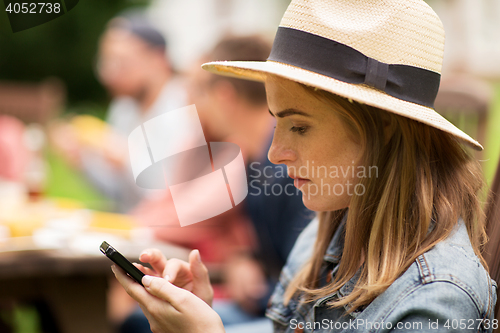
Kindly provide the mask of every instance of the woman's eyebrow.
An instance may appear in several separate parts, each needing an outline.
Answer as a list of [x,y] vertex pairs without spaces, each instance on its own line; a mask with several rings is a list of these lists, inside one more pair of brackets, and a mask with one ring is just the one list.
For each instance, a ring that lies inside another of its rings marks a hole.
[[[310,115],[302,111],[301,111],[291,108],[277,112],[276,115],[277,117],[282,118],[293,115],[301,115],[307,117],[311,117]],[[269,113],[274,117],[275,116],[269,109]]]

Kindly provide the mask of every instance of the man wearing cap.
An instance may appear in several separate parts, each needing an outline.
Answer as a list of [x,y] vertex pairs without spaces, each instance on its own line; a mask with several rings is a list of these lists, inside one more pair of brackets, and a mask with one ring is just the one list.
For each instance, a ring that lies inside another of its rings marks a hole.
[[[110,144],[102,143],[110,148],[106,150],[106,154],[97,154],[93,151],[83,150],[82,165],[89,179],[101,190],[117,202],[117,211],[126,212],[137,204],[144,194],[135,184],[129,168],[127,137],[133,129],[148,120],[165,112],[177,109],[186,105],[186,97],[182,82],[174,74],[166,52],[166,41],[162,34],[140,15],[126,15],[111,20],[100,41],[97,64],[98,78],[113,98],[108,113],[107,120],[113,131]],[[179,119],[179,128],[189,127],[189,119]]]

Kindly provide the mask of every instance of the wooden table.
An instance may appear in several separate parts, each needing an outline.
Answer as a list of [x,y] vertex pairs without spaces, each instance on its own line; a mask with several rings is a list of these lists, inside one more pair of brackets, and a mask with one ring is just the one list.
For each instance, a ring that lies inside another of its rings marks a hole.
[[[64,249],[41,249],[31,248],[25,244],[23,250],[16,250],[19,241],[12,237],[10,246],[4,242],[0,247],[0,303],[7,303],[13,300],[20,301],[41,301],[46,304],[50,314],[40,315],[52,317],[54,322],[57,327],[56,332],[67,333],[108,333],[112,330],[107,319],[107,304],[106,295],[108,280],[112,273],[110,269],[111,261],[102,255],[96,247],[96,255],[80,254]],[[136,261],[141,251],[148,247],[159,247],[168,258],[176,257],[186,260],[188,255],[188,251],[178,247],[164,244],[145,243],[141,244],[129,244],[124,251],[124,255],[130,259]],[[30,241],[25,238],[24,243]]]

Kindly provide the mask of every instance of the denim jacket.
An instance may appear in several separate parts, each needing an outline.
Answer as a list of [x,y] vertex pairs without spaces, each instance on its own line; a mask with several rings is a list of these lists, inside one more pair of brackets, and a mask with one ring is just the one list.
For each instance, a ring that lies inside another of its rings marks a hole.
[[[449,237],[418,258],[393,284],[363,309],[346,315],[347,307],[330,308],[325,304],[330,300],[347,295],[351,292],[358,278],[358,273],[336,293],[325,297],[315,302],[301,302],[299,297],[294,297],[286,307],[283,303],[284,291],[292,278],[311,256],[318,227],[318,220],[314,219],[300,235],[281,273],[280,280],[270,300],[266,315],[273,320],[275,332],[467,332],[490,332],[498,326],[498,320],[494,318],[497,286],[482,265],[472,249],[464,221],[459,221]],[[330,267],[328,281],[335,275],[343,248],[344,220],[334,235],[324,257],[324,263]]]

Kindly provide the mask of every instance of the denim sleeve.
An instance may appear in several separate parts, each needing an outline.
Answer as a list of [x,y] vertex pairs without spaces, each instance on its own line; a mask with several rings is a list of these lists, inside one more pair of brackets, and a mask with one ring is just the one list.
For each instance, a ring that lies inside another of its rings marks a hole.
[[492,332],[493,328],[498,327],[498,321],[492,317],[493,309],[488,309],[488,304],[477,304],[477,300],[469,293],[472,291],[467,289],[466,285],[461,285],[459,280],[457,284],[447,281],[436,281],[431,283],[425,284],[420,286],[398,302],[399,306],[394,309],[388,317],[386,322],[391,322],[393,328],[389,332],[445,332],[449,333],[456,332]]

